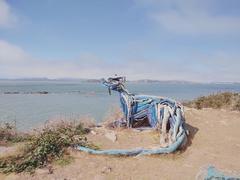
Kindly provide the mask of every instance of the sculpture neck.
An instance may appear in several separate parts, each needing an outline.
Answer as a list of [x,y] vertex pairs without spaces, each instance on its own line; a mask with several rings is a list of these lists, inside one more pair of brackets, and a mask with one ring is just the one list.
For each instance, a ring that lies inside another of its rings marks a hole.
[[127,102],[126,103],[131,101],[132,100],[134,95],[130,93],[127,91],[123,91],[119,92],[120,96],[124,98],[123,99]]
[[133,96],[133,94],[128,91],[124,86],[121,90],[121,91],[118,92],[121,94],[121,95],[126,97]]

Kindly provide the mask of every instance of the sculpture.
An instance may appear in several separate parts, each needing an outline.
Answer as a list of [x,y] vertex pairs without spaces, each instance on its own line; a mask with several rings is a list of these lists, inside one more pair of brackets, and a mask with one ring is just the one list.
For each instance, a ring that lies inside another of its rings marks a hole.
[[107,85],[110,95],[112,90],[119,92],[121,106],[124,114],[127,127],[131,128],[139,122],[143,121],[147,121],[150,127],[155,128],[159,128],[161,133],[160,139],[160,143],[163,147],[176,141],[176,140],[183,132],[184,134],[186,130],[184,126],[184,112],[182,104],[174,100],[162,97],[143,95],[136,95],[131,93],[125,88],[124,84],[126,81],[126,77],[114,77],[112,78],[108,78],[108,80],[103,80],[102,82],[106,87]]

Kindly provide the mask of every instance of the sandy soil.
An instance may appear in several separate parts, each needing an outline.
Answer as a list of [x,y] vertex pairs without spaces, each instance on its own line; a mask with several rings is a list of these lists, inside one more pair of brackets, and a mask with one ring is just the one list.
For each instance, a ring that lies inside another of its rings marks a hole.
[[[221,170],[228,172],[240,172],[240,112],[235,112],[222,110],[202,109],[204,110],[186,109],[186,118],[190,135],[188,144],[186,148],[173,154],[148,156],[128,157],[118,157],[108,156],[90,155],[82,152],[72,151],[71,153],[75,160],[70,164],[64,167],[57,166],[53,166],[53,173],[49,174],[47,169],[43,169],[37,170],[35,174],[31,175],[22,173],[17,175],[13,174],[6,176],[0,175],[0,179],[76,179],[117,179],[122,180],[147,179],[195,179],[202,168],[212,165]],[[115,131],[117,137],[117,141],[113,142],[105,136],[106,130],[99,128],[94,130],[95,134],[89,134],[88,138],[94,142],[103,149],[112,148],[124,148],[147,147],[157,146],[159,139],[158,133],[154,131],[139,132],[131,130],[119,130]]]

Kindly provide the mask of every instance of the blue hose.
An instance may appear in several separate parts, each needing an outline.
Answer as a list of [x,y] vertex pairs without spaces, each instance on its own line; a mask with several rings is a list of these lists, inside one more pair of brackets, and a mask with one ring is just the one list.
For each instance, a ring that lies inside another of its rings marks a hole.
[[123,155],[127,156],[144,155],[163,154],[171,153],[177,150],[180,145],[184,142],[185,138],[187,138],[187,137],[184,131],[182,134],[182,135],[179,136],[175,142],[167,147],[163,148],[149,149],[140,148],[136,149],[119,149],[101,150],[96,150],[89,148],[81,146],[77,146],[76,149],[78,150],[92,154],[105,155]]

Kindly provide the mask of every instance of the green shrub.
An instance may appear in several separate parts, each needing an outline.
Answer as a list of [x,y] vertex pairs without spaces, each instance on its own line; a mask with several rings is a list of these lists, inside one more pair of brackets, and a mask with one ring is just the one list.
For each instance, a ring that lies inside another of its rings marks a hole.
[[25,171],[33,172],[35,168],[39,167],[43,167],[54,160],[54,159],[61,158],[66,150],[67,147],[71,146],[80,145],[94,148],[93,144],[88,143],[87,138],[83,136],[88,132],[81,124],[76,125],[70,124],[61,124],[63,125],[52,127],[46,127],[39,133],[33,136],[30,142],[27,143],[25,148],[21,154],[14,156],[0,159],[0,172],[8,173],[11,172],[17,172],[17,173]]

